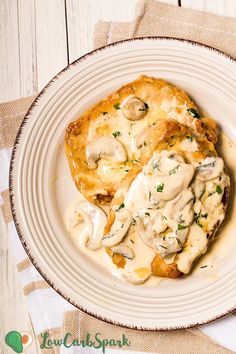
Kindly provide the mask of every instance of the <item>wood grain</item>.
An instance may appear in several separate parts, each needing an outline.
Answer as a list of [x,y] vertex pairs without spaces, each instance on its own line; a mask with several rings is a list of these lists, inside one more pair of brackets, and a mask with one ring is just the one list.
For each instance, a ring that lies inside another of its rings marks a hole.
[[51,0],[49,1],[35,0],[36,22],[36,34],[35,39],[36,43],[37,63],[37,81],[38,91],[42,89],[48,82],[53,77],[68,64],[67,43],[66,18],[65,15],[65,5],[64,0]]
[[26,300],[19,282],[17,271],[13,257],[12,246],[8,240],[6,227],[1,211],[0,212],[0,225],[1,229],[0,238],[0,306],[0,352],[6,354],[12,354],[12,350],[5,345],[4,344],[4,338],[7,332],[12,330],[27,331],[31,333],[34,339],[29,352],[35,354],[40,353],[38,344],[27,308]]
[[234,0],[181,0],[181,5],[184,7],[191,8],[191,9],[204,11],[218,15],[224,16],[235,17],[236,17],[236,1]]
[[20,75],[19,79],[20,89],[20,97],[23,97],[31,95],[37,92],[38,89],[37,84],[37,67],[35,31],[36,29],[36,20],[35,5],[34,1],[30,0],[18,0],[17,12],[18,20],[18,29],[19,63],[19,71]]
[[0,0],[0,12],[1,16],[0,21],[0,78],[1,76],[0,85],[0,96],[1,102],[7,101],[13,97],[20,97],[20,75],[19,52],[19,43],[18,20],[18,16],[16,2],[12,1],[4,0]]
[[95,12],[95,4],[94,0],[66,0],[67,13],[68,33],[69,61],[71,62],[87,52],[92,50],[93,36],[93,28],[96,23],[101,20],[106,21],[110,21],[111,19],[114,21],[131,21],[133,17],[135,6],[138,0],[119,0],[119,4],[113,0],[109,0],[109,7],[107,0],[100,0],[96,2],[97,7]]

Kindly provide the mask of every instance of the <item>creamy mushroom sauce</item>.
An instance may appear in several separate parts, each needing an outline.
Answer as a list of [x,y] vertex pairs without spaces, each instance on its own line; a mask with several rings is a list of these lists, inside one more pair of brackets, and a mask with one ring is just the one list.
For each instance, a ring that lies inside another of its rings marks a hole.
[[[87,246],[93,233],[94,221],[86,214],[84,205],[81,212],[77,213],[80,208],[81,198],[72,203],[67,209],[65,215],[65,221],[66,227],[79,249],[89,257],[105,268],[115,276],[130,283],[136,284],[155,285],[162,279],[150,275],[150,266],[156,252],[161,252],[166,263],[171,263],[175,257],[177,248],[182,246],[168,241],[171,236],[178,236],[182,242],[186,239],[182,252],[178,256],[177,264],[180,270],[187,273],[194,259],[205,252],[208,244],[206,233],[213,228],[217,220],[222,220],[223,214],[219,185],[223,192],[225,184],[229,183],[228,178],[222,171],[222,166],[220,158],[215,163],[209,158],[200,165],[187,165],[175,151],[170,159],[171,152],[164,151],[159,154],[155,153],[148,163],[132,183],[128,192],[123,190],[116,192],[125,194],[124,207],[115,212],[124,224],[131,216],[132,225],[128,234],[117,245],[124,245],[131,249],[134,255],[133,259],[126,258],[126,264],[124,269],[116,267],[112,260],[103,247],[93,250]],[[229,252],[232,242],[234,229],[232,223],[226,225],[221,236],[214,247],[201,259],[200,266],[207,263],[212,267]],[[154,242],[153,247],[149,247],[153,237],[146,237],[145,231],[140,238],[140,232],[135,232],[139,226],[148,232],[150,226],[156,232],[155,236],[160,235],[166,225],[176,231],[176,235],[172,233],[165,239],[166,243]],[[232,162],[236,152],[236,146],[223,134],[222,143],[222,152],[225,157],[228,166],[235,169]],[[165,194],[160,197],[159,192],[155,188],[154,178],[156,178],[156,184],[160,185],[171,179],[175,180],[174,187],[167,182]],[[104,237],[102,232],[105,224],[105,213],[101,210],[99,230],[96,237],[100,240]],[[174,202],[182,199],[185,205],[181,210],[181,214],[177,214],[181,206]],[[191,182],[192,169],[197,170],[197,177]],[[212,168],[208,172],[208,178],[205,170],[210,168],[211,164],[215,172],[212,176]],[[147,186],[153,191],[153,195],[150,196]],[[162,162],[162,167],[157,168],[157,162]],[[207,271],[199,267],[197,271]],[[184,228],[178,226],[179,224],[188,227]],[[163,244],[167,249],[159,247]],[[176,173],[169,174],[173,169]],[[174,197],[170,200],[172,193]],[[117,247],[116,244],[110,247]],[[214,178],[209,180],[209,176]],[[96,224],[98,229],[98,220]]]
[[[167,264],[176,261],[179,270],[184,273],[188,273],[194,260],[206,251],[208,243],[207,233],[212,231],[217,223],[222,221],[224,217],[222,198],[225,186],[229,185],[229,178],[224,172],[224,161],[219,157],[209,157],[200,162],[193,161],[186,163],[183,157],[175,151],[164,151],[154,154],[147,164],[133,181],[129,188],[121,188],[117,190],[115,197],[123,197],[123,202],[119,205],[114,205],[115,220],[108,234],[103,236],[106,216],[104,212],[97,207],[92,208],[86,200],[83,205],[77,201],[68,207],[65,217],[66,228],[76,242],[79,248],[91,258],[109,270],[112,274],[133,284],[140,284],[149,279],[146,283],[151,284],[151,262],[157,252]],[[118,181],[131,169],[134,162],[138,162],[140,155],[140,137],[144,128],[156,124],[156,116],[152,116],[148,105],[131,94],[122,102],[115,104],[116,114],[111,114],[102,111],[100,118],[90,125],[86,153],[89,169],[97,168],[100,176],[104,181]],[[122,254],[125,258],[125,268],[119,268],[113,263],[111,258],[106,251],[107,246],[114,253]],[[186,151],[193,152],[198,150],[198,145],[195,139],[186,139],[181,142],[181,148]],[[166,102],[157,118],[171,118],[171,110],[174,103]],[[191,118],[186,112],[186,107],[183,107],[183,117],[177,117],[179,121],[190,126],[194,123],[182,120]],[[147,119],[141,119],[146,115]]]

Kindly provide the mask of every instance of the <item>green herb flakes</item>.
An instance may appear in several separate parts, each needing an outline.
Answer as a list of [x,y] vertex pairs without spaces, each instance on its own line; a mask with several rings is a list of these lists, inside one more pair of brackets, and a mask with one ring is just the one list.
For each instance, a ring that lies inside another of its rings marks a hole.
[[188,107],[187,112],[193,116],[195,118],[200,119],[201,117],[197,111],[198,110],[196,110],[193,108],[189,108]]
[[169,175],[173,175],[173,174],[177,173],[178,170],[180,166],[181,165],[177,165],[176,167],[169,171]]
[[125,207],[125,204],[123,203],[121,204],[120,205],[117,210],[118,211],[119,211]]
[[163,192],[164,187],[164,183],[159,184],[156,188],[157,192]]
[[120,131],[116,131],[111,134],[115,137],[115,138],[121,135],[121,132]]
[[222,192],[221,186],[219,185],[217,185],[216,188],[216,192],[219,194],[223,193]]
[[117,110],[121,109],[119,102],[117,103],[116,103],[112,106]]
[[183,230],[187,228],[188,227],[182,224],[178,224],[178,230]]

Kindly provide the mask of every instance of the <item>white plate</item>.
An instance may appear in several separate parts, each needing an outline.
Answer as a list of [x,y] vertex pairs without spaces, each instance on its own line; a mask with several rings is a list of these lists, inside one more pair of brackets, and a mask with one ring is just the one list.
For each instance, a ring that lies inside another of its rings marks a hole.
[[101,319],[117,324],[140,329],[170,329],[191,326],[218,318],[236,307],[236,241],[232,245],[229,251],[218,265],[217,276],[209,277],[205,271],[195,273],[183,279],[163,281],[156,287],[132,286],[119,281],[91,262],[73,246],[63,226],[62,217],[65,208],[77,193],[71,178],[63,150],[64,131],[69,122],[78,117],[85,109],[116,89],[143,74],[163,78],[181,87],[189,93],[199,105],[217,120],[229,136],[236,142],[236,119],[235,108],[236,86],[235,80],[236,70],[236,62],[220,52],[198,44],[181,40],[166,38],[147,38],[120,42],[89,53],[69,66],[54,78],[39,95],[30,109],[19,131],[12,159],[10,188],[12,196],[12,206],[18,231],[22,242],[34,264],[45,278],[60,294],[77,307]]

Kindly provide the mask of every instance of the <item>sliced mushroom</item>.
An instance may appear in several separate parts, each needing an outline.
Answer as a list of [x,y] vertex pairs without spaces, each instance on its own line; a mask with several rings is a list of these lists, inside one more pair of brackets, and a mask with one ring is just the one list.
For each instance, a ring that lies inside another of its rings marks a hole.
[[136,222],[136,231],[141,240],[148,246],[153,249],[153,242],[156,235],[157,234],[162,232],[166,229],[167,225],[166,226],[165,220],[163,220],[161,213],[155,211],[154,213],[150,213],[151,215],[148,220],[147,224],[145,225],[143,221],[143,218],[138,218]]
[[125,117],[126,118],[133,121],[143,119],[146,114],[148,110],[148,108],[146,104],[135,96],[131,95],[133,96],[129,96],[123,101],[122,106],[122,111]]
[[202,181],[208,181],[218,177],[223,170],[224,168],[224,163],[221,157],[208,157],[202,161],[196,168],[197,172],[196,178]]
[[106,247],[110,247],[114,246],[118,244],[122,241],[130,227],[131,223],[131,219],[129,216],[122,224],[121,221],[116,219],[109,233],[102,237],[101,244],[101,245]]
[[[193,206],[194,196],[191,188],[187,188],[189,189],[184,190],[172,200],[167,203],[165,207],[164,214],[167,219],[171,222],[187,225],[191,224],[194,218]],[[178,220],[178,215],[181,215],[181,217],[184,221],[182,222]]]
[[87,201],[83,201],[78,203],[75,209],[75,216],[81,215],[83,219],[84,225],[82,233],[79,237],[83,236],[85,245],[91,250],[95,250],[101,248],[101,241],[103,233],[106,223],[106,216],[104,212],[97,206]]
[[111,249],[114,255],[115,254],[119,254],[128,259],[133,259],[134,257],[134,253],[132,249],[128,246],[122,243],[121,243],[116,246],[112,247]]
[[152,246],[154,238],[153,232],[149,232],[148,227],[146,229],[145,227],[142,220],[139,217],[136,222],[136,230],[137,234],[140,238],[148,247],[152,248]]
[[162,237],[158,237],[154,239],[153,244],[153,246],[154,248],[161,257],[164,258],[169,255],[177,252],[182,249],[182,247],[178,241],[177,236],[172,232]]
[[194,192],[196,199],[200,199],[204,193],[205,191],[205,187],[206,187],[204,182],[198,179],[197,178],[194,182]]
[[107,159],[109,159],[115,162],[123,162],[127,161],[127,153],[124,147],[121,142],[116,139],[112,137],[105,136],[105,137],[98,138],[98,139],[90,143],[86,146],[86,153],[87,165],[89,169],[96,169],[97,165],[97,161],[102,158]]

